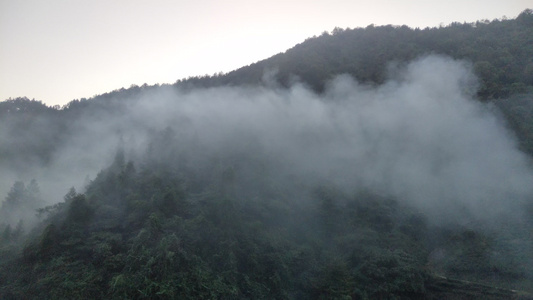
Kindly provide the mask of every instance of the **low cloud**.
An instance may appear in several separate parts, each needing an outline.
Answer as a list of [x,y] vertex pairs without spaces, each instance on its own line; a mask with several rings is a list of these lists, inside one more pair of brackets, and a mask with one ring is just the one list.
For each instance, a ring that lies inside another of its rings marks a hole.
[[394,70],[386,84],[375,86],[359,84],[348,76],[340,76],[331,81],[323,94],[318,95],[300,83],[286,89],[269,86],[227,87],[182,90],[168,86],[144,92],[127,103],[119,114],[111,111],[79,116],[63,146],[57,149],[50,165],[32,172],[49,198],[59,201],[58,190],[64,195],[70,186],[82,186],[87,176],[92,177],[111,160],[121,137],[132,158],[147,151],[150,135],[170,127],[176,134],[181,148],[189,159],[206,160],[213,156],[236,155],[248,151],[256,151],[270,168],[273,175],[285,178],[298,178],[309,183],[330,182],[347,191],[369,189],[384,195],[394,197],[418,208],[437,221],[487,220],[503,214],[516,213],[524,201],[530,201],[533,195],[533,175],[529,158],[517,149],[517,141],[491,106],[475,100],[476,79],[467,63],[438,56],[428,56]]

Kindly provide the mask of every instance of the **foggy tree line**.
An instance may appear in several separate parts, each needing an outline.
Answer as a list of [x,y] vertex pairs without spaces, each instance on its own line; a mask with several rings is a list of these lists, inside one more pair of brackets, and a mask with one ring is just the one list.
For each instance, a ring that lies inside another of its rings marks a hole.
[[[519,296],[509,288],[533,293],[532,252],[533,205],[527,181],[531,178],[531,157],[513,148],[517,142],[522,152],[533,153],[531,106],[532,12],[527,10],[514,20],[497,20],[422,29],[388,26],[335,30],[301,43],[287,52],[230,73],[183,80],[173,85],[134,86],[86,99],[74,100],[60,109],[23,97],[0,102],[0,161],[2,181],[5,196],[0,211],[0,298],[60,299],[65,298],[154,299],[452,299],[465,294],[484,299],[506,299]],[[442,93],[435,102],[417,102],[411,95],[435,96],[431,93]],[[440,57],[417,60],[430,52],[467,60],[462,62]],[[469,63],[480,80],[478,87],[467,71]],[[65,183],[78,176],[76,188]],[[446,196],[432,191],[443,185]],[[421,115],[420,123],[403,122]],[[276,75],[265,79],[265,71]],[[452,104],[437,102],[441,97]],[[346,73],[354,78],[336,76]]]
[[[31,233],[32,238],[25,245],[19,258],[13,254],[12,262],[4,256],[2,264],[4,280],[0,292],[4,297],[75,298],[142,298],[240,299],[245,298],[308,299],[441,298],[447,290],[427,269],[449,276],[504,286],[528,288],[531,262],[513,260],[528,257],[526,253],[518,255],[490,232],[459,226],[455,228],[433,226],[422,213],[394,199],[363,190],[349,194],[332,184],[295,188],[280,178],[254,153],[240,156],[238,163],[230,157],[202,158],[212,163],[191,166],[176,133],[166,130],[154,136],[149,151],[136,163],[125,158],[123,150],[119,149],[112,164],[97,175],[82,195],[72,188],[61,203],[40,210],[47,217],[41,228]],[[513,296],[511,292],[501,292],[493,299],[502,299]],[[477,296],[489,299],[495,291],[478,292]],[[261,173],[250,178],[249,172]],[[8,254],[4,243],[3,254]]]
[[506,19],[484,20],[471,23],[461,23],[455,22],[445,26],[420,29],[394,25],[378,26],[370,25],[365,28],[346,29],[336,28],[330,33],[326,32],[317,37],[310,38],[283,53],[228,73],[211,76],[196,77],[177,81],[178,85],[206,86],[236,84],[256,84],[261,83],[265,69],[277,72],[277,77],[281,85],[288,86],[295,80],[301,80],[317,91],[323,91],[328,80],[339,74],[349,74],[361,82],[373,84],[380,84],[386,81],[388,68],[391,62],[402,64],[422,55],[433,54],[442,54],[458,59],[465,59],[473,63],[476,74],[480,80],[479,98],[484,100],[505,98],[512,94],[530,92],[533,85],[533,12],[527,8],[516,19]]

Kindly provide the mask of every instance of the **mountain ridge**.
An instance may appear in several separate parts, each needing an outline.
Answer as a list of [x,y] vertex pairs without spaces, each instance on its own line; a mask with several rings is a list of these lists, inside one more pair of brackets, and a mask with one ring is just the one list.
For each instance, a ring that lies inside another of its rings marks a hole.
[[[23,97],[0,102],[0,194],[8,194],[0,209],[0,298],[14,299],[358,299],[530,299],[533,288],[533,263],[531,234],[533,219],[531,155],[533,147],[533,103],[528,69],[533,39],[533,12],[527,9],[517,18],[418,30],[405,27],[383,26],[334,31],[305,41],[281,54],[225,74],[180,80],[174,84],[133,86],[86,99],[73,100],[60,109]],[[476,95],[475,74],[480,78]]]

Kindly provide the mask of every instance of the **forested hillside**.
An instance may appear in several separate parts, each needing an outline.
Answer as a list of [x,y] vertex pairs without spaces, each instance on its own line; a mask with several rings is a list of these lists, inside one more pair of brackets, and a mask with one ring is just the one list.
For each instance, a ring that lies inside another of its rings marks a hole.
[[507,97],[512,94],[530,91],[533,86],[533,19],[531,10],[525,10],[515,19],[507,20],[485,20],[472,23],[453,23],[445,27],[418,29],[405,26],[378,26],[370,25],[365,28],[347,29],[335,28],[331,33],[325,32],[320,36],[311,38],[280,54],[226,74],[180,80],[177,84],[190,84],[202,86],[237,84],[257,84],[262,81],[265,70],[277,73],[276,77],[282,85],[288,86],[295,80],[303,81],[317,91],[323,91],[327,82],[339,74],[349,74],[362,83],[381,84],[387,80],[388,69],[392,64],[403,64],[423,55],[434,54],[442,54],[458,59],[464,59],[472,63],[476,74],[480,80],[478,95],[483,100]]
[[49,107],[39,101],[22,98],[0,101],[0,197],[5,198],[0,207],[0,299],[533,299],[533,165],[533,12],[527,9],[515,19],[458,23],[438,28],[414,29],[403,26],[371,26],[355,29],[339,29],[309,39],[283,53],[226,74],[184,79],[171,85],[135,86],[86,99],[74,100],[63,107]]

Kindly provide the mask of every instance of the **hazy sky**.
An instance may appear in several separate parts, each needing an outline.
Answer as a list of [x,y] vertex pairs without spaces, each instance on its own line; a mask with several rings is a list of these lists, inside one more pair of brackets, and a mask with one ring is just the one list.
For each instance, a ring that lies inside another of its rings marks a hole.
[[533,7],[533,0],[453,0],[449,1],[397,0],[331,0],[323,1],[283,0],[260,1],[250,0],[222,1],[205,0],[185,1],[155,0],[145,1],[136,0],[90,1],[62,0],[0,0],[0,101],[12,97],[24,96],[41,100],[50,105],[62,105],[74,99],[92,96],[135,84],[172,83],[184,77],[230,71],[284,51],[307,38],[338,27],[345,28],[365,27],[370,24],[381,25],[390,24],[424,28],[459,22],[506,17],[513,18],[525,9]]

